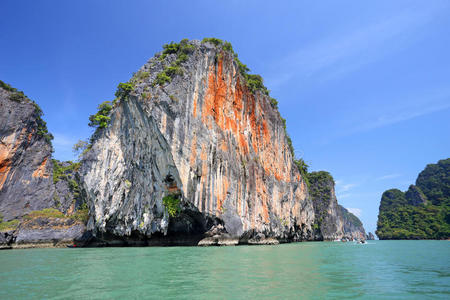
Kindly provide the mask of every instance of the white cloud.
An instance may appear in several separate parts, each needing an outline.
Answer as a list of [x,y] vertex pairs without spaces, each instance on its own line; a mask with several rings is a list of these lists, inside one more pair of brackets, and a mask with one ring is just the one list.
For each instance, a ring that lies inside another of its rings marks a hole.
[[347,198],[353,195],[349,193],[345,193],[347,194],[342,194],[336,195],[336,197],[338,200],[339,201],[345,198]]
[[344,183],[344,181],[342,180],[336,180],[335,183],[336,198],[339,200],[340,199],[348,198],[348,197],[352,196],[352,194],[347,192],[350,190],[354,187],[358,185],[357,184],[351,183]]
[[401,174],[393,173],[395,174],[389,174],[376,178],[376,180],[379,180],[377,181],[381,180],[392,179],[397,178],[401,176]]
[[360,216],[361,218],[362,210],[358,208],[347,208],[347,210],[359,218]]
[[344,183],[344,181],[342,180],[336,180],[335,183],[336,189],[336,193],[338,194],[343,193],[348,191],[354,187],[358,185],[357,184],[351,183]]
[[356,186],[356,184],[343,184],[345,185],[340,185],[339,188],[339,192],[345,192]]

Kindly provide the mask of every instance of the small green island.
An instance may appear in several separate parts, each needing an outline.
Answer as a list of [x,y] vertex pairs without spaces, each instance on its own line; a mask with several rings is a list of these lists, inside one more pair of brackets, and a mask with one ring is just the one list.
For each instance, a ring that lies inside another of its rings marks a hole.
[[438,164],[429,164],[419,175],[416,181],[415,185],[410,185],[409,189],[405,192],[395,189],[388,190],[383,193],[380,206],[376,233],[380,239],[384,240],[407,239],[450,239],[450,158],[438,161]]

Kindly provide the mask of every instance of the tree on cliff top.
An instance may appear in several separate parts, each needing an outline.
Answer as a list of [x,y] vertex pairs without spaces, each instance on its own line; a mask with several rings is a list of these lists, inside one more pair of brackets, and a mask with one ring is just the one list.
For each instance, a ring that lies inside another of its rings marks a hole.
[[112,109],[112,106],[110,101],[105,101],[98,106],[98,112],[95,114],[90,116],[89,118],[89,122],[88,126],[96,128],[106,128],[110,120],[110,116],[109,115]]

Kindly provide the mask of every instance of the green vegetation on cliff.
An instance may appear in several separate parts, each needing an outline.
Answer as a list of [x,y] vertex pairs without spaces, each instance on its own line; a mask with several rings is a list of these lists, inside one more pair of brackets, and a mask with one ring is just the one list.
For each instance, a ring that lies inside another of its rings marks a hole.
[[60,211],[54,208],[47,208],[37,211],[33,211],[29,213],[22,218],[25,220],[29,220],[37,218],[51,218],[68,219],[72,219],[78,221],[80,221],[86,223],[88,219],[88,214],[89,212],[87,207],[85,204],[81,207],[71,215],[65,215]]
[[[250,69],[244,64],[239,60],[237,53],[235,53],[232,46],[230,42],[225,41],[215,38],[204,38],[201,43],[208,43],[208,42],[213,44],[217,47],[221,47],[223,50],[231,52],[238,67],[240,74],[245,78],[247,86],[252,93],[256,93],[256,91],[261,91],[264,95],[269,95],[269,91],[263,83],[263,80],[261,76],[257,74],[249,74]],[[271,104],[276,105],[277,101],[273,98],[271,98]]]
[[315,212],[315,216],[317,228],[320,228],[323,221],[325,219],[330,202],[332,199],[332,191],[334,184],[333,178],[329,172],[323,171],[314,172],[308,173],[307,178],[308,178],[310,195],[313,202]]
[[[119,83],[115,95],[118,98],[124,98],[126,97],[133,91],[134,87],[132,83]],[[139,75],[142,76],[144,75]],[[105,101],[108,102],[110,101]],[[99,108],[100,110],[100,107]]]
[[0,212],[0,232],[4,232],[14,230],[19,226],[20,222],[19,220],[15,219],[5,222],[3,222],[3,216]]
[[170,217],[174,217],[181,211],[180,202],[180,198],[175,195],[166,195],[162,200],[165,207]]
[[320,171],[316,172],[312,172],[308,174],[308,178],[310,185],[310,194],[314,200],[326,200],[328,203],[331,199],[332,188],[334,185],[334,180],[330,173],[325,171]]
[[[110,119],[109,115],[112,109],[112,106],[110,101],[103,101],[98,107],[98,112],[95,114],[90,116],[89,118],[89,122],[88,126],[96,128],[106,128],[109,123]],[[116,94],[118,93],[117,91]],[[126,92],[121,92],[124,93]]]
[[436,164],[429,164],[419,175],[416,181],[416,185],[411,185],[407,192],[403,192],[397,189],[388,190],[383,193],[380,205],[376,235],[381,239],[446,239],[450,238],[450,157],[449,159],[441,160]]
[[294,159],[294,164],[296,165],[302,176],[305,180],[308,185],[309,185],[309,176],[308,171],[309,165],[307,165],[305,161],[301,158],[297,159]]
[[162,47],[164,48],[162,55],[158,59],[162,61],[169,55],[172,54],[176,54],[177,56],[176,60],[169,65],[165,67],[163,71],[156,75],[156,79],[153,85],[158,85],[162,86],[166,83],[170,83],[175,75],[182,75],[183,71],[180,65],[188,59],[188,54],[195,50],[194,46],[188,43],[189,42],[186,38],[177,43],[171,42],[170,44],[166,44]]
[[73,163],[72,161],[68,161],[64,163],[64,164],[57,160],[53,159],[52,158],[53,170],[53,181],[55,184],[60,180],[68,180],[68,175],[70,175],[77,171],[80,167],[80,163]]

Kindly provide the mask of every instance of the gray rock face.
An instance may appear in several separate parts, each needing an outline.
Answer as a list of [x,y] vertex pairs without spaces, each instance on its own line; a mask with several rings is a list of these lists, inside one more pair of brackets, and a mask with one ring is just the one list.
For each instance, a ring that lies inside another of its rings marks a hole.
[[54,203],[54,207],[55,207],[62,212],[69,215],[74,213],[78,209],[79,209],[84,202],[83,198],[81,197],[80,184],[79,176],[77,174],[80,163],[74,163],[70,161],[66,162],[62,162],[52,159],[53,167],[55,173],[58,168],[61,174],[58,176],[53,175],[54,179],[55,192],[53,196]]
[[310,192],[314,206],[317,228],[318,226],[317,239],[330,240],[341,239],[344,235],[344,227],[342,215],[339,208],[335,193],[335,184],[333,178],[328,172],[322,171],[310,173],[308,177],[310,184]]
[[339,205],[343,219],[344,227],[344,237],[352,239],[363,240],[365,240],[366,236],[365,230],[362,223],[359,219],[358,217],[351,213],[345,208],[343,206]]
[[[0,247],[32,247],[45,244],[49,246],[62,242],[69,242],[79,237],[86,230],[81,221],[76,221],[68,217],[60,218],[32,218],[25,216],[32,211],[39,211],[45,208],[56,208],[67,214],[73,214],[75,207],[73,199],[75,194],[72,182],[76,185],[75,174],[61,174],[62,180],[58,180],[55,185],[53,181],[52,147],[50,143],[51,136],[47,131],[46,124],[41,118],[42,113],[39,107],[22,93],[0,81],[0,220],[5,221],[14,220],[14,225],[10,224],[6,232],[0,232]],[[56,165],[65,167],[63,162]]]
[[84,224],[79,221],[76,221],[70,218],[53,218],[39,217],[28,220],[24,220],[17,229],[6,232],[0,232],[0,248],[16,248],[43,247],[64,246],[68,244],[72,244],[79,239],[81,239],[86,229]]
[[369,232],[366,237],[367,240],[375,240],[375,237],[372,232]]
[[408,190],[406,191],[405,196],[409,204],[416,206],[423,205],[427,203],[427,198],[424,194],[420,189],[420,188],[414,185],[410,185]]
[[19,227],[14,241],[16,245],[33,243],[34,244],[50,243],[71,242],[82,237],[86,227],[82,224],[69,219],[59,219],[39,218],[31,221],[26,222]]
[[39,109],[29,100],[25,98],[16,98],[12,97],[14,93],[0,87],[0,212],[3,216],[5,221],[20,217],[33,210],[39,210],[52,206],[54,187],[52,181],[52,166],[50,162],[51,158],[52,147],[41,133],[42,125],[39,120]]
[[316,222],[316,239],[321,240],[349,239],[366,240],[366,234],[362,222],[354,215],[342,206],[338,204],[335,192],[335,185],[333,177],[327,172],[323,171],[313,172],[308,175],[308,179],[310,184],[310,192],[314,207]]
[[112,112],[110,125],[96,134],[92,149],[85,157],[81,169],[83,189],[90,204],[91,216],[88,226],[98,237],[110,234],[115,236],[149,238],[156,234],[170,235],[170,227],[173,221],[169,216],[162,200],[166,195],[177,194],[181,201],[182,210],[201,214],[203,221],[194,221],[206,231],[220,223],[231,238],[237,238],[249,233],[255,235],[261,232],[267,238],[291,240],[306,240],[314,238],[311,226],[314,221],[314,211],[305,182],[294,164],[280,116],[277,110],[272,107],[269,97],[260,92],[252,93],[246,84],[231,53],[207,43],[193,41],[194,47],[187,60],[181,64],[182,75],[175,75],[171,81],[162,85],[154,84],[156,78],[166,67],[177,59],[177,54],[169,54],[163,59],[154,58],[144,65],[132,80],[135,88],[130,95],[121,99]]
[[86,196],[89,200],[91,218],[87,227],[99,236],[106,233],[118,236],[129,236],[133,233],[137,233],[143,236],[150,236],[156,232],[167,233],[169,216],[162,203],[162,198],[172,192],[177,192],[181,185],[181,181],[176,167],[169,151],[169,146],[149,114],[144,111],[142,105],[136,97],[130,97],[127,101],[123,101],[114,111],[111,117],[111,124],[108,128],[103,130],[90,151],[84,159],[81,169],[83,185]]

